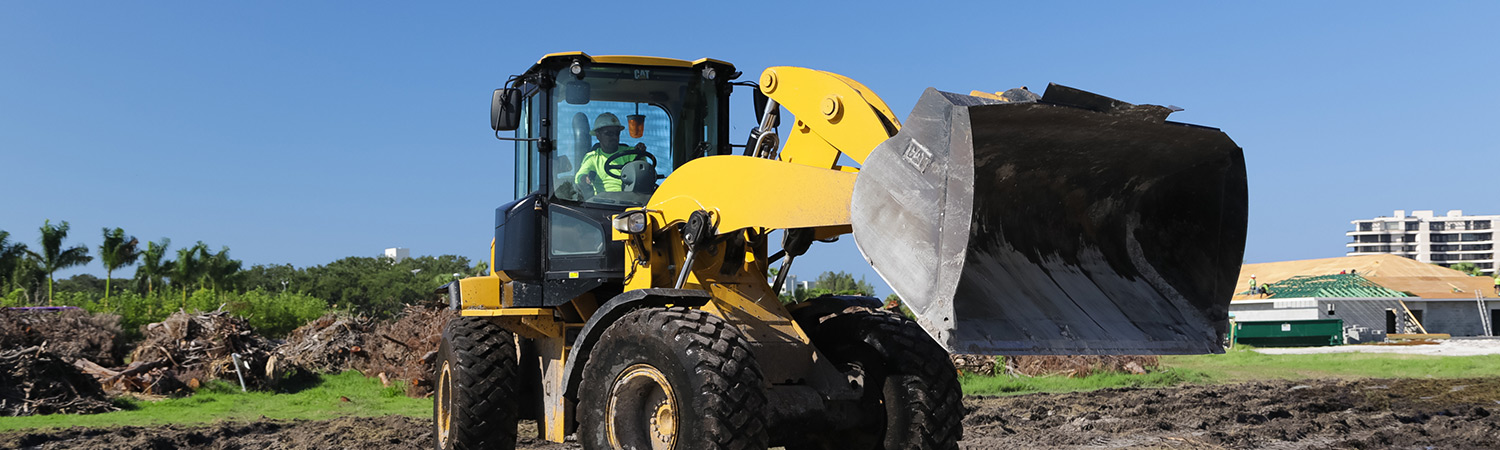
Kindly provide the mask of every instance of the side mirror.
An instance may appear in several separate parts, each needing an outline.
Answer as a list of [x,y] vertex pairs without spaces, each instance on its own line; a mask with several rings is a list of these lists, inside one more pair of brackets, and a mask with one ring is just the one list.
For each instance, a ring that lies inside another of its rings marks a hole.
[[512,131],[518,129],[522,108],[522,103],[519,89],[509,88],[495,89],[492,97],[491,118],[492,129],[496,131]]
[[577,105],[581,105],[588,104],[590,100],[591,90],[591,85],[586,82],[578,80],[569,81],[564,84],[564,94],[565,100],[568,104]]

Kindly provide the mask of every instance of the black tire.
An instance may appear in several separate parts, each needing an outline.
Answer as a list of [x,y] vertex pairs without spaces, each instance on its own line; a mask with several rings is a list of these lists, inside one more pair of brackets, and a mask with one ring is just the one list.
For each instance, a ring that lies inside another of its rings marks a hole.
[[955,369],[945,350],[913,321],[891,311],[858,306],[851,306],[825,315],[799,318],[799,323],[809,334],[815,346],[841,370],[863,380],[865,390],[859,408],[863,415],[858,428],[828,431],[809,436],[807,440],[786,445],[788,449],[908,449],[941,450],[958,449],[957,443],[962,437],[962,394]]
[[517,439],[519,365],[513,335],[490,321],[475,317],[460,317],[450,321],[444,329],[435,370],[433,434],[437,450],[515,449]]
[[580,416],[579,440],[586,449],[634,448],[645,449],[767,449],[766,402],[762,373],[744,336],[734,327],[710,313],[688,308],[647,308],[629,313],[614,322],[601,336],[586,362],[578,409]]

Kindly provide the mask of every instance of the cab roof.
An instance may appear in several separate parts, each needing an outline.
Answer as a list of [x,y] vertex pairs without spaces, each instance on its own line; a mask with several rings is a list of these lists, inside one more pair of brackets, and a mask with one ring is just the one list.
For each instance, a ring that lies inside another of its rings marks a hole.
[[666,67],[674,67],[689,68],[701,65],[706,63],[725,66],[730,69],[734,68],[733,64],[719,60],[708,58],[702,58],[692,61],[670,58],[630,55],[608,55],[592,56],[582,52],[561,52],[548,54],[540,58],[536,64],[527,71],[529,73],[534,72],[544,67],[553,65],[561,61],[571,61],[575,59],[580,59],[595,63]]

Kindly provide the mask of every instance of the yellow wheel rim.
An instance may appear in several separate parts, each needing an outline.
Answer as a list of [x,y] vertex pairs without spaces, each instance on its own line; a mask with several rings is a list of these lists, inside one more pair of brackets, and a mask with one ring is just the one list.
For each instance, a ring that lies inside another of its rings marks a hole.
[[448,448],[451,425],[452,387],[451,366],[449,361],[444,360],[440,369],[435,399],[437,411],[436,423],[438,444],[440,448]]
[[612,447],[618,449],[638,449],[665,450],[674,448],[680,419],[679,415],[680,407],[670,384],[663,373],[650,365],[638,364],[626,369],[612,384],[608,403],[606,407],[606,433]]

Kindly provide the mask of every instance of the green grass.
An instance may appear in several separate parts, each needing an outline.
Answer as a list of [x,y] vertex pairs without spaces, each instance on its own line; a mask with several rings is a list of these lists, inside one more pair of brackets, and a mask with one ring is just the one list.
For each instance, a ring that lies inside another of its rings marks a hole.
[[1221,382],[1233,382],[1262,379],[1351,378],[1369,377],[1376,378],[1399,378],[1420,377],[1455,378],[1495,376],[1500,373],[1500,355],[1464,356],[1442,356],[1364,353],[1345,353],[1302,355],[1271,355],[1254,352],[1244,346],[1239,346],[1221,355],[1166,356],[1161,358],[1161,364],[1166,367],[1194,370],[1209,374],[1212,379]]
[[188,424],[222,421],[252,421],[264,417],[275,419],[325,419],[344,416],[380,416],[397,414],[418,417],[431,417],[431,399],[407,399],[400,386],[382,387],[378,380],[351,371],[336,375],[325,375],[314,385],[294,393],[240,392],[238,386],[215,381],[191,396],[153,402],[128,399],[116,400],[125,410],[110,413],[87,415],[53,415],[0,418],[0,431],[35,428],[96,427],[125,425]]
[[965,395],[1014,395],[1042,392],[1069,392],[1124,387],[1166,387],[1187,384],[1230,383],[1264,379],[1355,378],[1446,378],[1493,377],[1500,373],[1500,355],[1449,357],[1416,355],[1361,353],[1347,353],[1304,355],[1270,355],[1258,353],[1245,346],[1240,346],[1218,355],[1165,356],[1160,359],[1161,370],[1145,375],[1105,373],[1078,378],[1055,376],[1034,377],[984,376],[965,376],[960,381]]
[[964,395],[1014,395],[1044,392],[1063,392],[1086,391],[1107,388],[1132,387],[1167,387],[1190,383],[1205,383],[1210,381],[1207,375],[1198,371],[1182,369],[1169,369],[1140,375],[1116,373],[1100,373],[1078,378],[1069,378],[1061,376],[1020,377],[1000,376],[963,376],[960,381]]

